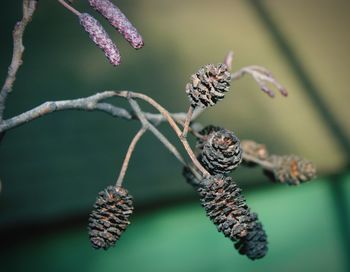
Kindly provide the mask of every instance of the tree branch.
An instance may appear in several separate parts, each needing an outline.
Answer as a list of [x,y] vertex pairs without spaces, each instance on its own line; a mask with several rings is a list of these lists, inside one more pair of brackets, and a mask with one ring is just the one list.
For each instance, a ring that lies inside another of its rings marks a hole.
[[142,127],[137,133],[132,140],[130,144],[124,160],[123,163],[119,176],[116,182],[116,187],[121,187],[123,181],[131,158],[133,152],[137,143],[145,132],[146,132],[147,128],[148,127],[143,125]]
[[37,4],[37,0],[23,0],[23,16],[21,20],[15,24],[13,32],[13,51],[11,63],[8,69],[7,78],[6,76],[5,82],[0,92],[0,123],[3,118],[3,111],[4,113],[6,99],[8,95],[12,90],[16,77],[18,70],[22,64],[22,58],[24,50],[23,41],[23,35],[27,25],[30,22],[34,12],[35,12]]
[[[87,97],[69,100],[51,101],[46,102],[32,109],[6,120],[0,121],[0,133],[9,130],[46,115],[57,111],[72,110],[95,111],[101,111],[110,114],[111,116],[127,120],[136,119],[134,114],[123,108],[115,106],[109,103],[101,102],[102,100],[116,96],[116,92],[112,91],[104,91]],[[146,119],[154,124],[158,124],[167,120],[162,114],[144,113]],[[187,114],[183,113],[174,113],[170,115],[179,122],[185,120]],[[194,117],[199,116],[194,114]]]
[[184,165],[186,165],[186,163],[182,156],[178,151],[174,145],[170,143],[170,141],[154,126],[148,121],[145,115],[141,110],[138,104],[135,100],[129,98],[129,102],[135,113],[139,119],[141,123],[145,126],[161,141],[176,158]]
[[192,105],[191,104],[188,110],[187,114],[183,127],[182,137],[187,137],[187,134],[189,129],[190,123],[191,123],[194,109]]
[[187,137],[183,137],[182,132],[168,111],[158,103],[152,98],[144,94],[128,91],[121,91],[116,93],[117,96],[124,97],[128,99],[133,98],[137,98],[142,100],[148,103],[158,110],[165,118],[173,129],[180,140],[193,163],[202,174],[202,175],[207,177],[210,176],[209,172],[201,165],[197,159],[186,138]]
[[266,83],[270,83],[276,87],[280,93],[284,96],[288,96],[288,93],[284,86],[281,84],[279,82],[272,74],[269,70],[264,67],[255,65],[251,65],[253,66],[249,66],[242,68],[236,72],[231,75],[232,80],[236,80],[247,74],[251,75],[255,81],[256,81],[259,86],[261,90],[271,97],[275,97],[274,91],[267,86]]

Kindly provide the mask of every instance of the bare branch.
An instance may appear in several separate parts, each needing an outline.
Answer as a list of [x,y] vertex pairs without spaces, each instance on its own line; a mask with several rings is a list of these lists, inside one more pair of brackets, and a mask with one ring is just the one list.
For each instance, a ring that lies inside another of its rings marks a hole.
[[62,5],[68,10],[78,16],[82,15],[81,14],[80,12],[67,3],[63,0],[58,0],[58,2]]
[[191,122],[193,114],[193,111],[194,109],[192,105],[190,105],[185,121],[183,127],[182,137],[187,137],[188,129],[189,131],[189,126]]
[[134,92],[126,91],[122,91],[120,92],[116,92],[116,95],[127,98],[128,99],[133,98],[137,98],[143,100],[151,105],[159,111],[165,118],[173,129],[180,140],[193,163],[203,175],[204,176],[210,176],[209,172],[201,165],[197,159],[186,138],[182,136],[182,133],[180,129],[177,125],[175,121],[169,112],[152,98],[144,94]]
[[[100,102],[99,101],[116,96],[116,92],[112,91],[104,91],[106,92],[97,93],[88,97],[69,100],[51,101],[46,102],[32,109],[6,120],[0,121],[0,133],[12,129],[25,123],[29,122],[53,112],[67,110],[101,111],[105,112],[115,117],[116,117],[128,120],[135,119],[134,115],[124,108],[118,107],[108,103]],[[155,124],[158,124],[168,120],[161,114],[148,113],[144,113],[146,119]],[[170,115],[178,121],[185,120],[186,116],[186,113],[174,113]]]
[[178,151],[174,145],[170,143],[170,141],[154,126],[148,121],[145,115],[141,110],[138,104],[135,100],[129,98],[129,102],[135,113],[139,119],[141,123],[145,126],[161,141],[176,158],[184,165],[186,165],[186,163],[182,156]]
[[137,133],[134,137],[130,144],[124,160],[123,163],[119,176],[116,183],[116,187],[121,187],[123,181],[131,158],[133,152],[137,143],[145,132],[146,132],[147,128],[148,127],[143,125],[142,127]]
[[289,95],[287,91],[282,84],[280,84],[270,71],[263,67],[259,66],[247,66],[232,74],[232,80],[240,79],[243,75],[248,74],[252,76],[259,86],[261,90],[267,94],[271,97],[275,97],[274,91],[269,88],[266,84],[266,82],[272,83],[284,97],[285,96]]
[[269,161],[260,159],[254,156],[248,154],[244,152],[243,151],[242,157],[244,161],[256,164],[257,165],[258,165],[264,169],[269,171],[273,171],[274,167],[274,165],[270,162]]
[[0,132],[8,130],[43,116],[50,113],[57,111],[70,110],[81,110],[90,111],[97,110],[106,112],[114,116],[125,119],[132,119],[132,115],[126,110],[106,103],[97,103],[101,100],[112,97],[116,95],[112,90],[108,92],[102,92],[85,98],[81,98],[70,100],[52,101],[46,102],[28,111],[6,120],[0,121]]
[[227,66],[229,71],[230,71],[232,67],[232,63],[234,58],[234,53],[233,51],[229,51],[224,60],[224,64]]
[[11,63],[8,69],[8,73],[3,86],[0,92],[0,122],[2,121],[3,113],[4,112],[6,99],[8,95],[12,90],[16,77],[19,68],[22,64],[22,58],[24,50],[23,41],[23,35],[27,25],[30,22],[34,12],[35,12],[37,4],[37,0],[23,0],[23,16],[21,20],[15,24],[13,32],[13,51]]

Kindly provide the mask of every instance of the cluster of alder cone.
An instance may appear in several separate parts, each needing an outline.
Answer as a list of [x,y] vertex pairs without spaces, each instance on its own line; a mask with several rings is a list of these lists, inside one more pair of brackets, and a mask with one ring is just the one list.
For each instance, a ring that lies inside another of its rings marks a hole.
[[[5,83],[0,93],[0,141],[5,131],[54,111],[69,109],[79,109],[88,110],[97,109],[97,100],[115,96],[120,96],[128,99],[136,115],[144,126],[136,135],[132,143],[137,141],[147,128],[153,128],[154,133],[184,165],[183,174],[189,184],[198,191],[202,205],[208,216],[222,233],[233,241],[238,252],[253,260],[261,258],[267,254],[267,236],[257,216],[247,205],[241,190],[229,175],[235,169],[240,165],[249,166],[260,166],[268,177],[275,181],[291,185],[296,185],[313,179],[316,174],[315,165],[295,155],[284,156],[270,155],[265,146],[252,141],[240,141],[232,131],[215,126],[208,126],[202,129],[190,127],[193,111],[213,106],[224,97],[229,88],[232,78],[236,79],[245,74],[250,74],[259,85],[261,90],[273,97],[273,92],[265,83],[273,83],[284,96],[288,95],[286,91],[265,68],[258,66],[250,66],[243,68],[234,74],[229,73],[233,55],[228,55],[223,64],[210,64],[203,67],[191,76],[190,82],[185,87],[191,104],[181,132],[168,112],[151,98],[139,93],[133,93],[134,96],[146,100],[158,109],[168,120],[175,130],[191,159],[191,163],[186,163],[174,147],[165,138],[142,114],[136,102],[131,99],[132,91],[108,91],[85,98],[45,103],[33,109],[7,120],[2,120],[6,97],[11,91],[15,76],[22,61],[23,50],[22,39],[23,33],[36,8],[37,0],[23,0],[23,19],[16,24],[13,34],[14,38],[14,46],[13,57]],[[93,247],[99,249],[107,249],[114,245],[130,223],[129,219],[134,210],[132,198],[126,189],[121,186],[130,156],[129,149],[116,185],[110,186],[100,192],[89,218],[89,235]],[[72,0],[57,0],[66,8],[77,15],[81,24],[93,42],[103,50],[110,63],[115,66],[120,65],[120,56],[118,48],[97,20],[87,13],[81,13],[72,7]],[[120,9],[108,0],[88,0],[90,5],[109,21],[135,49],[141,48],[144,44],[141,36]],[[196,155],[189,146],[186,137],[188,130],[197,138]],[[115,107],[100,104],[99,109],[118,116]]]
[[[269,155],[265,146],[252,141],[242,141],[231,131],[215,126],[207,126],[194,134],[197,138],[196,150],[197,159],[205,170],[207,174],[201,173],[192,162],[183,168],[183,174],[187,181],[198,191],[202,205],[207,215],[217,227],[217,229],[234,242],[234,247],[242,254],[253,260],[264,257],[267,252],[267,237],[262,225],[258,219],[257,214],[251,211],[247,205],[241,190],[229,175],[234,170],[240,165],[251,166],[262,166],[266,174],[274,180],[291,185],[296,185],[314,178],[317,173],[312,163],[294,155],[286,156]],[[89,235],[93,248],[107,249],[115,244],[130,223],[129,218],[133,211],[133,205],[132,198],[126,189],[119,186],[109,186],[99,194],[89,219]],[[204,108],[215,105],[219,101],[223,99],[225,94],[229,89],[232,76],[226,64],[210,64],[201,68],[191,76],[190,82],[186,86],[186,92],[189,98],[191,105],[190,109]]]

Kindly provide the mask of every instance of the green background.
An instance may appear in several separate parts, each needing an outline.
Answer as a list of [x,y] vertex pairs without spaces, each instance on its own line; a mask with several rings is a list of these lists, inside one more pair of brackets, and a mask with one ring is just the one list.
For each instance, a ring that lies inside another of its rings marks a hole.
[[[350,190],[349,181],[350,129],[348,103],[348,69],[350,61],[347,56],[350,43],[348,32],[350,6],[346,0],[284,1],[170,1],[166,0],[118,1],[119,6],[141,32],[145,41],[145,48],[135,51],[82,0],[76,0],[75,7],[99,18],[121,50],[123,64],[115,68],[108,64],[101,51],[92,44],[74,16],[61,7],[56,1],[40,1],[38,9],[25,34],[25,57],[14,88],[7,102],[5,117],[10,117],[48,100],[70,99],[86,96],[107,89],[140,91],[150,95],[171,111],[185,111],[189,105],[183,89],[193,73],[203,64],[220,62],[229,50],[235,51],[234,70],[253,63],[268,67],[290,92],[288,100],[278,95],[273,101],[261,92],[250,77],[234,82],[226,99],[204,113],[199,119],[200,123],[219,125],[235,131],[241,139],[253,139],[266,144],[272,154],[295,153],[314,161],[318,167],[319,179],[295,188],[269,183],[259,169],[239,169],[232,174],[244,191],[248,203],[259,216],[268,234],[270,251],[264,259],[252,262],[234,250],[231,242],[218,233],[201,208],[196,193],[183,181],[180,165],[152,135],[146,134],[138,145],[125,180],[125,185],[134,197],[136,208],[130,227],[115,248],[105,252],[94,251],[89,244],[86,229],[88,214],[99,191],[115,181],[128,145],[139,124],[120,120],[99,112],[62,112],[52,114],[7,132],[0,146],[0,176],[2,187],[0,194],[0,271],[11,271],[201,271],[349,271],[349,228]],[[21,1],[5,1],[0,12],[0,71],[4,78],[12,50],[11,30],[21,15]],[[159,127],[181,149],[167,124]],[[111,103],[127,107],[126,102],[115,99]],[[152,109],[142,104],[144,110]]]

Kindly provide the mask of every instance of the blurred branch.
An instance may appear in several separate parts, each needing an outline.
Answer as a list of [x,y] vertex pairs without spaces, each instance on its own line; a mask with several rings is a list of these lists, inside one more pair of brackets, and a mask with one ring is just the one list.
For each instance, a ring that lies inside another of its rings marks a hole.
[[6,99],[8,95],[12,90],[16,77],[18,70],[23,63],[22,58],[24,50],[23,41],[23,35],[27,25],[31,20],[34,13],[36,9],[37,4],[37,0],[23,0],[23,15],[22,19],[15,24],[13,32],[13,50],[11,63],[8,69],[7,78],[6,76],[5,82],[0,92],[0,123],[3,118],[3,111],[4,113]]
[[286,90],[283,85],[279,83],[269,70],[263,67],[254,65],[253,66],[249,66],[242,68],[238,71],[232,74],[232,80],[238,79],[247,74],[251,75],[253,78],[257,83],[262,91],[269,95],[270,97],[274,97],[275,96],[274,91],[267,86],[266,83],[270,83],[274,85],[283,96],[287,96],[288,94]]

